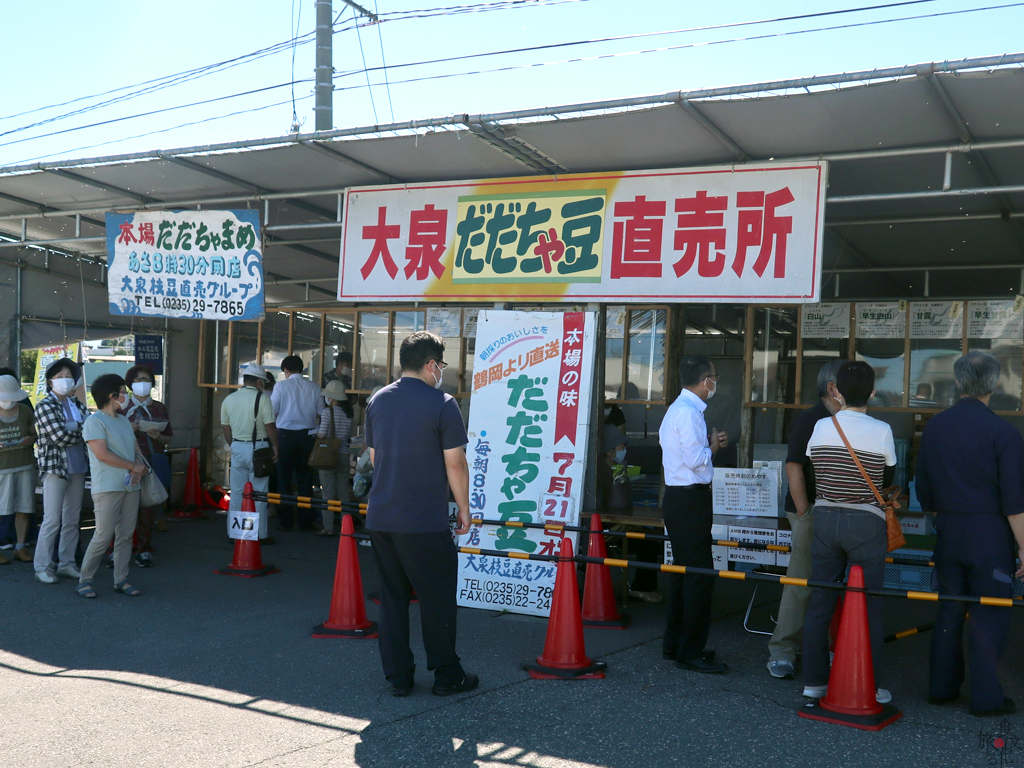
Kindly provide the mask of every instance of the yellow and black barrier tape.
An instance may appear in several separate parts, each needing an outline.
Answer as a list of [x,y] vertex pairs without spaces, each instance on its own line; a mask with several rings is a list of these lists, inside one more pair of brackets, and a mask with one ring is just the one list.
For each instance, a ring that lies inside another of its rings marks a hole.
[[923,625],[889,635],[884,638],[884,642],[887,643],[913,636],[934,629],[934,623],[928,623]]

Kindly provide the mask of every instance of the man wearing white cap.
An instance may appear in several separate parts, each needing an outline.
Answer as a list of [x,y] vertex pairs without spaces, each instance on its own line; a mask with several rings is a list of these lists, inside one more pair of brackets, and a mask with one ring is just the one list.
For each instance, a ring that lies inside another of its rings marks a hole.
[[[17,538],[15,557],[24,562],[33,562],[25,542],[31,516],[34,510],[36,467],[32,446],[36,439],[32,409],[18,402],[27,394],[12,375],[0,376],[0,516],[15,514],[15,526]],[[4,557],[0,563],[10,562]]]
[[[221,421],[226,442],[230,445],[232,458],[230,477],[230,512],[240,511],[246,482],[251,483],[254,491],[266,493],[269,487],[269,476],[255,477],[253,470],[253,450],[266,447],[268,442],[273,450],[275,463],[278,455],[278,436],[273,407],[269,396],[264,395],[264,388],[267,382],[265,369],[260,365],[250,364],[243,369],[243,387],[225,398],[221,407]],[[273,543],[267,536],[267,502],[255,502],[256,510],[259,515],[259,538],[266,543]]]

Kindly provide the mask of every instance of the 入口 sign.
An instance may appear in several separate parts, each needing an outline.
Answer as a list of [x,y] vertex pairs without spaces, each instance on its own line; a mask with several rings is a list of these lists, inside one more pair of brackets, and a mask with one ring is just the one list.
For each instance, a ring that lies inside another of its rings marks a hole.
[[345,196],[338,299],[353,301],[533,300],[572,303],[603,301],[617,303],[672,299],[693,301],[750,300],[795,303],[816,302],[819,296],[825,186],[828,165],[823,162],[656,170],[351,188]]

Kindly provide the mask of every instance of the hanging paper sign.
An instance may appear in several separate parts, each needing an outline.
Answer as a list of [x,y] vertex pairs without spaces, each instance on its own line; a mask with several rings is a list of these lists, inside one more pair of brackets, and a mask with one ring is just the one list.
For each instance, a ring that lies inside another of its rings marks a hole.
[[242,540],[258,540],[259,526],[259,514],[254,512],[233,511],[229,511],[227,520],[228,526],[228,534],[231,539]]
[[626,311],[625,307],[609,307],[607,311],[606,322],[606,338],[611,339],[623,339],[626,319]]
[[465,309],[463,323],[463,336],[466,338],[476,338],[479,309]]
[[458,339],[461,332],[461,309],[428,309],[426,317],[426,329],[435,333],[446,339]]
[[[590,427],[590,403],[594,371],[596,317],[593,313],[517,312],[483,310],[478,319],[467,453],[470,467],[470,511],[474,518],[515,522],[579,525]],[[544,616],[549,614],[555,575],[554,563],[459,553],[458,605]],[[460,546],[514,553],[557,555],[562,533],[508,526],[475,525],[460,540]],[[568,533],[574,545],[577,535]]]
[[968,337],[984,339],[1020,339],[1024,333],[1024,295],[1012,300],[996,300],[970,301],[968,307]]
[[963,332],[964,317],[962,301],[940,301],[938,302],[912,302],[910,306],[910,339],[961,339]]
[[[73,361],[79,361],[79,343],[67,346],[61,346],[49,347],[39,350],[36,363],[32,387],[29,391],[30,399],[34,407],[49,394],[46,384],[45,372],[50,365],[57,360],[67,358]],[[83,387],[73,392],[82,402],[87,401]]]
[[203,211],[165,211],[106,214],[106,224],[109,312],[118,315],[219,320],[262,320],[264,316],[264,282],[259,214],[252,210],[207,210]]
[[850,303],[821,303],[804,306],[802,313],[801,336],[808,339],[825,338],[848,338],[850,330]]
[[904,339],[905,329],[906,301],[896,302],[857,302],[856,307],[856,334],[858,339]]
[[778,517],[779,494],[777,472],[764,468],[754,469],[732,468],[715,468],[712,486],[713,500],[713,514],[719,515],[769,517]]

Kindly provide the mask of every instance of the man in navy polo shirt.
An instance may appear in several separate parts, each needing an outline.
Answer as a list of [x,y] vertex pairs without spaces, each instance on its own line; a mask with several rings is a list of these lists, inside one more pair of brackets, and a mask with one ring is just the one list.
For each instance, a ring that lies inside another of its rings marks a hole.
[[465,449],[468,439],[456,399],[439,391],[445,366],[443,339],[432,332],[415,332],[401,343],[399,356],[403,377],[373,395],[367,407],[365,423],[366,439],[374,469],[373,484],[369,493],[366,523],[378,569],[381,591],[379,645],[384,672],[395,696],[408,696],[414,685],[415,660],[409,644],[409,604],[414,590],[419,602],[427,668],[436,672],[432,693],[442,696],[474,690],[479,682],[477,675],[465,673],[456,652],[456,623],[457,553],[448,522],[449,488],[457,504],[458,535],[470,529],[468,482],[469,475]]
[[[1013,558],[1018,550],[1024,561],[1024,443],[1018,430],[991,411],[988,404],[1000,378],[1001,363],[991,355],[974,350],[956,361],[953,374],[962,397],[954,406],[930,419],[920,439],[915,480],[917,495],[925,512],[936,512],[935,572],[939,593],[1011,598],[1014,578],[1024,576],[1024,565],[1017,569]],[[1015,712],[1014,702],[1004,696],[996,669],[1006,648],[1011,618],[1011,608],[970,604],[969,634],[970,676],[970,713],[977,716],[1003,716]],[[962,639],[967,603],[941,602],[938,609],[931,642],[929,672],[929,703],[941,705],[959,698],[965,670]]]

